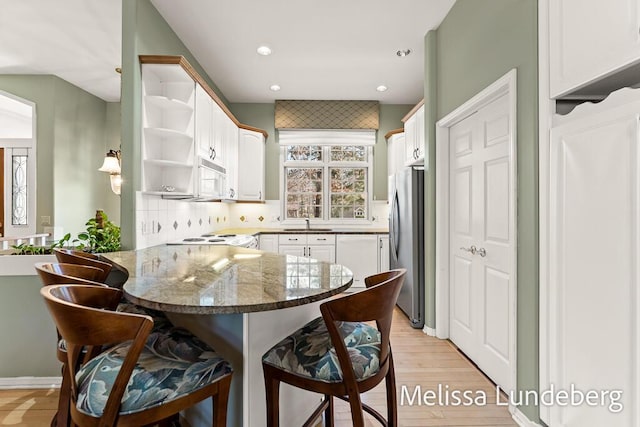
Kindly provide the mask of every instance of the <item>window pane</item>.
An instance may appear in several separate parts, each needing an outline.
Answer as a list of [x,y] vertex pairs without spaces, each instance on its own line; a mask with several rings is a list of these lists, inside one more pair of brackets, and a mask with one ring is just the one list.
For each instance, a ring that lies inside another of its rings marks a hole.
[[300,145],[296,146],[287,146],[286,157],[287,161],[322,161],[322,149],[320,146],[304,145]]
[[12,225],[27,225],[27,159],[28,159],[27,155],[12,155]]
[[366,218],[366,168],[330,168],[330,185],[331,189],[330,202],[330,210],[331,218],[356,218],[361,219]]
[[331,146],[331,161],[366,161],[366,146]]
[[323,168],[286,168],[286,218],[322,218],[322,190]]

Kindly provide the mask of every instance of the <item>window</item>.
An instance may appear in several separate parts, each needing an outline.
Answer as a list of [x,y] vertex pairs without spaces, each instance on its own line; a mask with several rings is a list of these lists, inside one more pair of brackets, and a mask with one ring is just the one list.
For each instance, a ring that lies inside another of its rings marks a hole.
[[281,145],[284,195],[283,218],[289,220],[308,218],[330,221],[361,221],[369,219],[369,211],[372,175],[372,146],[375,141],[375,132],[371,131],[280,131],[279,137]]
[[36,117],[35,104],[8,93],[0,91],[0,157],[0,230],[0,236],[19,237],[36,233],[36,137]]

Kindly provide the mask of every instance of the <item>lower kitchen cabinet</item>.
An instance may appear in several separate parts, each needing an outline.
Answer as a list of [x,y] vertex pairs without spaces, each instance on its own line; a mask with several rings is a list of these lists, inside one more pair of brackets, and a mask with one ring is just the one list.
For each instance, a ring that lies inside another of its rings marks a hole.
[[259,237],[259,249],[263,251],[269,252],[278,253],[278,235],[274,234],[261,234]]
[[390,269],[390,260],[389,243],[389,239],[388,235],[378,235],[378,272],[386,271]]
[[331,234],[280,234],[278,240],[278,253],[292,255],[300,257],[306,257],[333,263],[336,261],[335,235]]
[[378,236],[374,234],[366,234],[350,235],[336,235],[336,263],[343,265],[350,269],[354,276],[352,288],[361,288],[365,287],[364,278],[378,272],[378,260],[379,256],[378,243]]

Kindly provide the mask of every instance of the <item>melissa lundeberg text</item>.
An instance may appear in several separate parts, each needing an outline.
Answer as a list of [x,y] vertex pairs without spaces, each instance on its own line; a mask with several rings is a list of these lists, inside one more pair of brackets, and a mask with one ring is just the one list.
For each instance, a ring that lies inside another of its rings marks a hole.
[[[577,389],[572,383],[568,389],[558,389],[552,384],[549,389],[539,392],[535,390],[517,390],[505,391],[496,385],[495,392],[495,401],[497,406],[521,405],[564,406],[579,406],[584,405],[592,407],[599,406],[606,406],[611,413],[620,413],[624,407],[622,401],[622,390],[592,390],[584,391]],[[485,406],[488,401],[488,393],[484,390],[467,390],[453,389],[447,384],[438,384],[436,389],[424,389],[419,384],[411,389],[405,385],[401,386],[400,406]]]

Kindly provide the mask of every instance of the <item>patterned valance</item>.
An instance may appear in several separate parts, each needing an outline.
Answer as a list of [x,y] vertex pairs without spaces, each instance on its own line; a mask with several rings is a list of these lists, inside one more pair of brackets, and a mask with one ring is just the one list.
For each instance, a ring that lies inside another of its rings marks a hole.
[[379,101],[346,101],[338,100],[334,101],[314,100],[277,100],[275,104],[275,128],[280,129],[288,128],[301,129],[379,129]]

